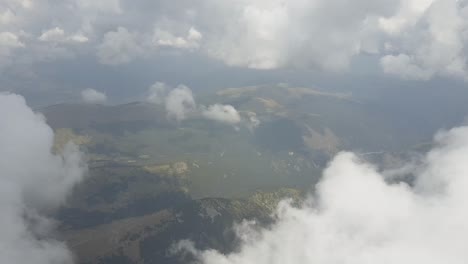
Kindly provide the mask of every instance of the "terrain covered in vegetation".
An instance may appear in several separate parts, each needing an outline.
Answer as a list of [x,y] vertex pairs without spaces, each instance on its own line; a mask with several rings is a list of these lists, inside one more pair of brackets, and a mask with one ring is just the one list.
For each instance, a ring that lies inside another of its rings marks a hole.
[[163,106],[146,102],[137,102],[119,105],[59,104],[40,109],[55,132],[54,152],[60,152],[68,141],[72,141],[85,151],[89,170],[87,179],[76,188],[66,205],[56,212],[63,236],[76,256],[78,263],[174,263],[186,261],[190,257],[172,250],[180,241],[192,240],[198,248],[214,248],[226,253],[235,248],[237,239],[233,231],[234,225],[253,219],[263,226],[272,221],[277,203],[288,197],[297,202],[304,198],[319,179],[322,171],[333,156],[343,150],[354,150],[366,159],[378,160],[382,166],[395,167],[407,151],[418,151],[429,138],[410,126],[350,94],[330,93],[308,88],[291,87],[281,84],[226,89],[197,98],[202,102],[216,101],[234,106],[239,112],[243,121],[235,125],[223,124],[195,116],[180,122],[168,119]]

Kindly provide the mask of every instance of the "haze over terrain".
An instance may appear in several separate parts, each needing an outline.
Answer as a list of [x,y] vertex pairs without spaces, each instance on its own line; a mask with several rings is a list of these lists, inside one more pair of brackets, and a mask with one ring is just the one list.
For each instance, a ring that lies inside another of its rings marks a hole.
[[468,222],[467,194],[468,114],[468,1],[464,0],[189,0],[99,0],[1,0],[0,5],[0,198],[0,263],[70,264],[75,263],[217,263],[234,264],[263,263],[388,263],[467,264]]

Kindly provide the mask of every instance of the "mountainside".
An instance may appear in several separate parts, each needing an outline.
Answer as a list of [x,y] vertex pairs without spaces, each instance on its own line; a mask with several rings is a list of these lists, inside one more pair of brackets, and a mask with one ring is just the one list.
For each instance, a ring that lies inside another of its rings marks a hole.
[[[172,253],[173,247],[182,240],[190,240],[199,248],[213,248],[225,252],[230,252],[236,247],[236,238],[233,228],[234,224],[247,220],[256,220],[259,224],[266,225],[273,220],[272,215],[278,202],[285,198],[292,198],[299,201],[303,195],[298,191],[289,189],[285,189],[271,193],[259,192],[247,199],[229,199],[209,198],[194,200],[175,201],[169,198],[167,207],[162,207],[150,213],[137,216],[126,217],[106,223],[80,228],[63,227],[64,238],[70,247],[77,255],[79,263],[182,263],[186,263],[188,255]],[[65,226],[68,219],[62,219]]]
[[199,113],[194,113],[186,120],[175,122],[168,119],[164,106],[139,102],[120,105],[95,105],[65,104],[50,106],[41,110],[50,126],[55,130],[54,152],[60,152],[70,140],[85,150],[90,174],[86,180],[77,187],[65,206],[55,212],[63,237],[76,255],[77,263],[186,263],[190,256],[173,252],[174,245],[183,240],[191,240],[200,248],[214,248],[226,253],[236,247],[236,239],[232,227],[246,219],[256,220],[263,225],[270,223],[277,204],[283,198],[292,198],[297,202],[318,180],[322,171],[335,154],[344,150],[353,150],[363,158],[375,160],[389,168],[397,167],[408,150],[418,150],[426,138],[418,134],[416,129],[395,116],[390,116],[369,104],[355,100],[351,94],[331,93],[311,89],[274,85],[227,89],[199,98],[200,103],[217,102],[234,106],[239,112],[242,121],[236,125],[223,124],[208,120]]

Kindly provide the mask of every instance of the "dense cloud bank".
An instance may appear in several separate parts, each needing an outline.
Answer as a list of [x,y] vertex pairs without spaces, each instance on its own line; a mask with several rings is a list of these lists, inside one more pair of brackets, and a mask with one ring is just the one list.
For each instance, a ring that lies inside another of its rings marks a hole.
[[449,76],[466,79],[468,75],[466,56],[468,21],[467,0],[362,0],[352,1],[330,0],[233,0],[219,1],[215,0],[175,1],[169,0],[147,1],[114,0],[96,1],[70,0],[51,3],[44,0],[7,0],[0,3],[0,68],[20,64],[23,68],[30,63],[72,59],[82,55],[93,55],[97,62],[112,67],[138,60],[157,59],[161,53],[176,55],[194,53],[221,61],[227,65],[260,69],[291,68],[319,69],[333,72],[347,70],[355,57],[370,56],[375,58],[371,63],[378,63],[384,73],[407,79],[429,79],[435,76]]
[[285,202],[281,203],[277,211],[277,223],[267,229],[259,229],[248,223],[238,226],[237,232],[242,241],[240,248],[235,252],[225,255],[214,250],[198,251],[188,240],[180,243],[180,247],[193,253],[201,264],[240,264],[255,263],[259,264],[316,263],[322,264],[343,263],[357,264],[368,263],[411,264],[415,263],[436,264],[450,263],[455,264],[467,263],[468,255],[466,248],[468,241],[468,173],[468,127],[460,127],[436,135],[433,148],[418,165],[411,164],[412,172],[415,178],[414,187],[404,183],[388,183],[385,179],[385,172],[381,172],[352,153],[341,153],[336,156],[325,171],[322,179],[316,188],[316,195],[312,197],[300,208],[296,208]]
[[80,152],[76,146],[69,143],[60,154],[53,154],[51,150],[53,145],[54,134],[51,128],[46,124],[43,116],[35,113],[26,105],[24,98],[14,94],[0,94],[0,112],[3,113],[0,123],[0,196],[0,263],[9,263],[24,264],[28,263],[47,264],[72,263],[72,256],[65,244],[52,238],[53,221],[46,217],[47,213],[62,204],[73,187],[77,183],[82,179],[86,168]]

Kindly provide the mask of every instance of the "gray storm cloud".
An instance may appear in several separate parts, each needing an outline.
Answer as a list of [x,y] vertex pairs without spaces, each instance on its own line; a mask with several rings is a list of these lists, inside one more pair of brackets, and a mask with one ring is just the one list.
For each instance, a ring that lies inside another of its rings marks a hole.
[[463,264],[468,260],[468,252],[466,248],[468,241],[468,172],[468,127],[459,127],[436,135],[433,148],[411,172],[415,178],[414,187],[404,183],[388,183],[385,179],[384,174],[352,153],[339,153],[324,172],[322,180],[316,187],[316,195],[308,199],[302,207],[296,208],[285,202],[280,204],[276,213],[277,219],[276,223],[268,229],[259,229],[248,223],[237,226],[237,232],[242,241],[239,250],[226,255],[214,250],[201,251],[194,248],[191,242],[183,241],[178,246],[192,252],[200,263],[209,264],[261,264],[290,263],[333,264],[340,263],[357,264],[370,263],[405,264],[423,263],[428,264]]
[[28,263],[45,264],[73,263],[72,255],[65,245],[51,237],[53,221],[47,218],[46,214],[63,203],[74,185],[82,180],[86,167],[82,159],[82,155],[76,146],[69,143],[61,154],[53,154],[51,150],[53,145],[54,134],[51,128],[46,124],[43,116],[35,113],[27,106],[23,97],[13,94],[0,94],[0,111],[3,115],[0,122],[0,211],[0,263],[9,263],[24,264]]

